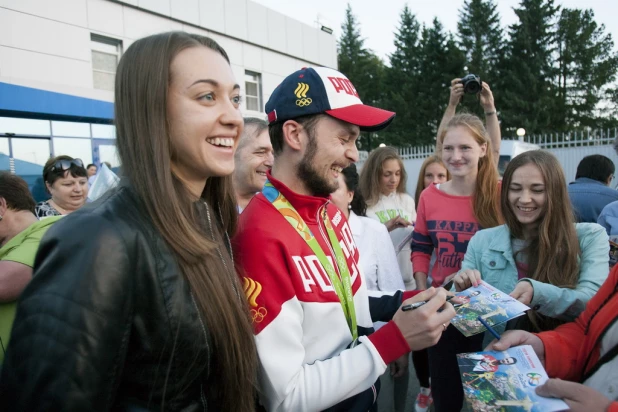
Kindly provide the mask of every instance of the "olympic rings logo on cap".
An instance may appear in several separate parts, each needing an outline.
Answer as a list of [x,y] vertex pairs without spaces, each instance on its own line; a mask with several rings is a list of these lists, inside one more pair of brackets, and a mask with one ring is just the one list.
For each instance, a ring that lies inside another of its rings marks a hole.
[[304,107],[308,106],[312,103],[312,99],[310,98],[301,98],[303,99],[296,100],[296,105],[300,107]]

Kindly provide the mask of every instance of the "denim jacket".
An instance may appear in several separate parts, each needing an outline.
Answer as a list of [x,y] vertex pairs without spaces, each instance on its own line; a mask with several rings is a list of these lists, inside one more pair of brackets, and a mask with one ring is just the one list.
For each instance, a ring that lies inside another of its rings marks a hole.
[[580,177],[568,185],[568,192],[570,200],[578,222],[597,222],[599,216],[604,207],[610,203],[618,200],[618,191],[609,187],[601,182],[590,178]]
[[[575,223],[581,251],[579,279],[575,289],[563,288],[527,278],[520,279],[530,282],[534,290],[533,298],[529,306],[546,316],[568,321],[574,320],[584,309],[586,304],[597,291],[608,276],[609,270],[609,244],[608,237],[603,227],[595,223]],[[507,294],[513,291],[518,281],[518,276],[512,249],[510,232],[506,224],[497,227],[478,231],[470,240],[462,265],[462,269],[478,269],[483,280]]]

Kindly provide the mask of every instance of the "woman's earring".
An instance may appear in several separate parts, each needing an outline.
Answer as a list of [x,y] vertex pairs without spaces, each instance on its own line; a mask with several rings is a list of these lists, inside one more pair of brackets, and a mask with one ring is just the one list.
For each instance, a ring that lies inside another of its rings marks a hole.
[[3,218],[0,214],[0,222]]
[[351,207],[351,203],[348,204],[348,209],[351,210],[352,206]]

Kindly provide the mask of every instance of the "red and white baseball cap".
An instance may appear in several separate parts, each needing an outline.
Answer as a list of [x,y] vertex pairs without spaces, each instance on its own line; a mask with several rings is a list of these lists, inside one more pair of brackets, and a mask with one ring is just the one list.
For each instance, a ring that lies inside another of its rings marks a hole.
[[282,82],[273,92],[266,104],[266,112],[270,123],[280,122],[308,115],[324,113],[337,119],[359,126],[362,131],[375,131],[380,130],[388,126],[395,116],[394,112],[362,104],[356,89],[347,77],[341,73],[333,69],[322,67],[304,68],[286,77]]

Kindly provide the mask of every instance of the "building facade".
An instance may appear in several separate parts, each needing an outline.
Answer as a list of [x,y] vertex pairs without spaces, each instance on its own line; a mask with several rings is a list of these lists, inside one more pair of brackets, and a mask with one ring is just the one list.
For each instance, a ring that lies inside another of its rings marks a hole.
[[114,143],[115,131],[113,124],[113,89],[116,66],[122,54],[136,39],[160,32],[179,30],[205,35],[214,38],[227,52],[244,97],[242,108],[243,115],[265,118],[264,105],[274,89],[286,75],[304,66],[337,67],[336,40],[332,34],[307,25],[249,0],[0,0],[0,170],[10,170],[26,178],[32,187],[41,175],[43,165],[49,157],[64,154],[82,159],[85,164],[107,161],[115,167],[119,166]]

